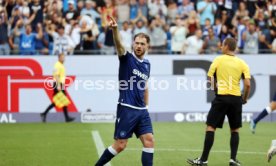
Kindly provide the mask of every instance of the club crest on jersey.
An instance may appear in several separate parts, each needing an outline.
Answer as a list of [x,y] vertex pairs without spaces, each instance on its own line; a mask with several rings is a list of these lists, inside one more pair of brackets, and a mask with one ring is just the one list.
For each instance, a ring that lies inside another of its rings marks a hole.
[[120,134],[121,137],[125,137],[126,135],[126,131],[121,131]]
[[148,76],[145,74],[136,69],[135,70],[134,68],[132,73],[137,76],[145,80],[148,80]]

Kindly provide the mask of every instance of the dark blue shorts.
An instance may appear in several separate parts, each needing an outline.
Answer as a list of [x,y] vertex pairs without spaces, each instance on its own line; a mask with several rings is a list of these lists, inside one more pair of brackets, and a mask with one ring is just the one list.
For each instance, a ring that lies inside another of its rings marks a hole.
[[276,93],[275,91],[274,96],[272,101],[276,102]]
[[148,112],[146,109],[142,110],[139,110],[124,106],[118,104],[117,109],[117,116],[116,120],[115,125],[114,139],[126,139],[131,138],[133,133],[135,133],[135,134],[138,139],[141,135],[149,133],[153,133],[153,130],[151,120]]

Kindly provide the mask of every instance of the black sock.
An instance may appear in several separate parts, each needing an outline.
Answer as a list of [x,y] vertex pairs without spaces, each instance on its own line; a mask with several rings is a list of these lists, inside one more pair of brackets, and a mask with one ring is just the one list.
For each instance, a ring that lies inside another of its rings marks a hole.
[[257,116],[258,117],[254,119],[254,123],[257,123],[266,116],[268,115],[268,113],[266,109],[265,109]]
[[51,103],[43,113],[44,115],[48,115],[47,114],[52,108],[54,108],[55,104],[53,102],[52,105]]
[[204,147],[203,152],[201,158],[202,161],[207,161],[208,159],[209,153],[212,147],[214,140],[214,132],[212,131],[207,131],[205,137]]
[[64,106],[63,108],[63,112],[66,120],[70,119],[69,118],[68,113],[67,106]]
[[153,157],[154,153],[153,152],[153,148],[143,148],[142,155],[142,159],[141,157],[142,163],[142,165],[145,166],[153,166]]
[[231,135],[230,143],[231,151],[231,159],[236,160],[237,150],[238,152],[239,140],[239,133],[237,132],[232,132]]
[[[96,166],[103,166],[111,160],[116,154],[112,154],[114,153],[118,153],[117,152],[113,152],[113,153],[109,150],[110,148],[110,147],[106,149],[105,150],[100,158],[95,165]],[[112,150],[114,151],[113,147]]]

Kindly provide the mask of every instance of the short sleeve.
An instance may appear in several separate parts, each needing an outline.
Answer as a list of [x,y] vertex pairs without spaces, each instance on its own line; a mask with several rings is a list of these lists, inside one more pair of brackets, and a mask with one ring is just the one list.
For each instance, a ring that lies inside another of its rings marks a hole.
[[216,72],[217,67],[219,63],[218,60],[219,62],[219,58],[215,58],[215,59],[212,63],[210,67],[207,75],[210,77],[213,77],[215,72]]
[[126,61],[124,60],[128,59],[128,57],[129,57],[131,53],[130,53],[127,51],[125,51],[125,53],[123,55],[119,56],[119,60],[122,61]]
[[59,65],[57,64],[55,64],[53,74],[54,76],[58,76],[60,74]]

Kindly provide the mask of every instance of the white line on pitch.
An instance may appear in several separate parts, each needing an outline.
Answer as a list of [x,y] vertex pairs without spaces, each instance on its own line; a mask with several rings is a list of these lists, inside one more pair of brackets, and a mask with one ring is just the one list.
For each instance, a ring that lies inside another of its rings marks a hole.
[[[155,148],[155,151],[172,151],[172,152],[176,151],[191,152],[202,152],[202,150],[200,149],[184,149],[168,148]],[[263,152],[259,152],[243,151],[238,151],[238,154],[245,154],[260,155],[264,155],[267,153]],[[230,153],[230,151],[218,150],[211,150],[211,154],[212,152],[217,153]],[[141,151],[141,149],[137,148],[128,148],[125,150],[134,151]]]
[[[97,151],[99,157],[101,156],[105,149],[105,147],[98,131],[92,131],[91,134],[92,132],[92,137],[94,141]],[[105,166],[112,166],[110,165],[112,164],[109,163],[105,164]]]

